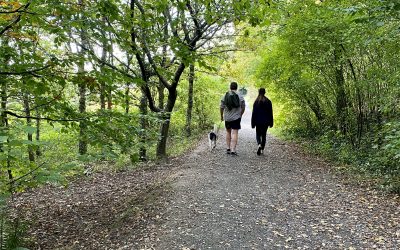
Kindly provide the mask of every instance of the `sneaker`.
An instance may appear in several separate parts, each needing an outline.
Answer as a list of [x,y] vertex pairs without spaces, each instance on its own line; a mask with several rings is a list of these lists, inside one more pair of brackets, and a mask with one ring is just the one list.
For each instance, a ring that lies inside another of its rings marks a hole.
[[264,150],[261,150],[261,154],[263,155],[264,154]]
[[261,154],[263,150],[262,151],[261,146],[259,146],[257,151],[257,155],[260,155]]
[[230,154],[234,156],[238,156],[237,152],[232,151]]
[[226,152],[226,154],[231,154],[231,153],[230,149],[227,149]]

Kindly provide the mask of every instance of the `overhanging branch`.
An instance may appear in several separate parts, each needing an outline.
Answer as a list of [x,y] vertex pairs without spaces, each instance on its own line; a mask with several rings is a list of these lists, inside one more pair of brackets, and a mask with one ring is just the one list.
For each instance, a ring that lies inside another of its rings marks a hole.
[[[0,31],[0,36],[4,34],[7,30],[11,29],[13,26],[14,25],[20,21],[21,19],[22,14],[19,14],[12,22],[7,25],[1,30]],[[28,8],[31,3],[31,1],[17,9],[14,13],[19,12],[24,12],[21,10],[25,10],[24,11]],[[11,13],[13,13],[12,11]]]
[[12,116],[15,117],[22,119],[26,119],[41,120],[51,121],[58,122],[73,122],[77,121],[86,120],[85,118],[69,119],[55,119],[47,117],[39,117],[25,116],[19,115],[13,112],[9,111],[5,110],[7,111],[3,111],[3,114],[7,114]]
[[36,73],[46,69],[50,67],[51,67],[50,63],[49,65],[44,66],[40,68],[29,70],[17,72],[14,72],[0,71],[0,75],[27,75],[29,74],[35,76],[40,76],[36,74]]

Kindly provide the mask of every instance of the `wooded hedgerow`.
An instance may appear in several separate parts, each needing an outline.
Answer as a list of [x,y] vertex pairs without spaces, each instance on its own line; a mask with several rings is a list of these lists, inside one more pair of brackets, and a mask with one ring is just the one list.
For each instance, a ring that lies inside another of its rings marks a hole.
[[[400,192],[400,57],[400,4],[397,0],[331,1],[242,0],[238,1],[176,0],[104,0],[98,1],[78,0],[0,1],[0,194],[0,248],[13,246],[11,241],[6,241],[5,232],[13,229],[4,218],[4,197],[40,183],[63,182],[66,177],[86,171],[97,162],[112,161],[114,165],[157,157],[162,159],[167,156],[167,143],[180,142],[210,126],[218,115],[218,102],[225,90],[228,80],[202,73],[206,71],[228,76],[231,72],[226,65],[241,41],[252,57],[259,60],[253,63],[244,81],[266,86],[280,112],[275,113],[279,126],[291,135],[312,138],[327,153],[347,163],[355,164],[358,170],[367,171],[384,177],[382,184],[390,190]],[[253,37],[238,28],[256,29],[257,36]]]

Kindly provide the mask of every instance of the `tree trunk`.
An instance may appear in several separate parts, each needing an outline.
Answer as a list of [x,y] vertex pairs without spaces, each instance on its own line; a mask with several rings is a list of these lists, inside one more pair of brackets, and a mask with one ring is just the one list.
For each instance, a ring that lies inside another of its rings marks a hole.
[[347,122],[346,107],[347,109],[346,91],[345,93],[344,83],[343,68],[341,65],[336,71],[336,82],[337,86],[336,107],[336,111],[339,123],[339,128],[343,135],[346,135],[347,131],[347,125],[346,127]]
[[338,126],[342,134],[345,135],[347,134],[347,99],[345,89],[345,82],[343,66],[342,62],[340,62],[341,59],[338,51],[335,51],[335,62],[336,66],[335,69],[336,91],[336,114],[339,119],[338,120],[339,123]]
[[[130,83],[131,82],[127,81],[125,87],[125,113],[128,114],[130,109]],[[127,53],[127,66],[126,70],[129,74],[129,70],[131,65],[132,55],[131,57],[129,53]]]
[[[5,80],[0,78],[1,80],[1,107],[2,111],[5,111],[7,108],[7,83],[4,81]],[[1,112],[1,126],[4,128],[8,126],[8,122],[7,115],[5,112]]]
[[108,90],[107,97],[107,109],[110,110],[112,109],[112,90],[111,86],[108,86],[107,89]]
[[[80,56],[81,58],[77,65],[78,67],[78,72],[79,80],[78,78],[79,106],[79,111],[83,118],[86,111],[86,98],[87,86],[85,78],[85,58],[86,60],[85,53],[85,49],[81,47]],[[81,156],[87,153],[87,125],[85,119],[82,119],[79,124],[80,131],[79,132],[79,140],[78,151]],[[83,47],[87,47],[87,42],[85,29],[81,27],[80,33],[80,37],[81,43]],[[83,0],[79,0],[79,5],[84,6]],[[84,16],[80,15],[80,19],[84,22]]]
[[100,83],[100,109],[103,110],[104,110],[106,105],[105,100],[105,91],[106,85],[105,87],[105,82],[102,80]]
[[[1,110],[5,111],[6,109],[7,111],[7,84],[4,78],[2,79],[1,80]],[[13,195],[14,191],[13,178],[13,174],[11,168],[11,164],[9,156],[8,158],[9,153],[8,151],[7,156],[6,167],[9,180],[10,181],[9,192]],[[1,127],[5,130],[6,130],[8,126],[8,122],[7,115],[5,112],[1,112]],[[4,150],[1,146],[1,151],[5,151]]]
[[140,143],[139,156],[141,161],[146,161],[147,159],[146,145],[146,141],[147,119],[146,120],[147,112],[147,98],[145,94],[143,92],[140,101],[140,115],[141,113],[140,120],[140,124],[141,128],[140,133]]
[[[79,84],[78,82],[79,102],[79,112],[82,116],[83,117],[85,115],[86,111],[86,88],[87,88],[85,79],[84,78],[84,63],[83,61],[79,63],[78,68],[78,75],[80,75]],[[79,124],[79,140],[78,151],[80,155],[83,155],[87,153],[87,127],[86,120],[82,119]]]
[[194,64],[190,64],[189,69],[189,76],[188,83],[189,81],[188,94],[187,112],[186,117],[186,132],[187,136],[191,136],[191,123],[192,119],[193,101],[193,91],[195,72],[195,68]]
[[[79,135],[79,155],[83,155],[87,153],[87,126],[86,121],[82,120],[81,119],[79,126],[80,130]],[[83,116],[86,112],[86,83],[84,80],[80,80],[79,87],[79,111]]]
[[169,131],[171,114],[177,98],[177,92],[175,88],[170,88],[172,89],[168,89],[169,93],[165,111],[166,112],[162,113],[162,118],[161,116],[162,122],[160,132],[160,139],[158,143],[157,148],[156,154],[158,159],[166,158],[167,156],[166,148]]
[[130,91],[130,86],[129,82],[126,83],[125,92],[125,113],[127,114],[129,113],[130,105],[130,95],[129,97]]
[[169,113],[167,114],[164,113],[162,118],[162,122],[160,132],[161,137],[157,145],[157,149],[156,154],[158,159],[162,159],[167,157],[166,147],[167,143],[168,136],[170,123],[170,115]]
[[[83,118],[86,111],[86,100],[87,84],[85,78],[85,52],[84,48],[81,48],[80,55],[81,59],[78,63],[78,71],[79,81],[78,85],[79,99],[79,111]],[[78,151],[81,156],[87,153],[87,124],[85,120],[86,119],[82,119],[79,124],[79,140]],[[83,46],[87,48],[87,43],[85,31],[84,29],[80,29],[80,39]],[[79,0],[79,4],[83,6],[83,0]],[[86,17],[83,16],[79,16],[82,20]]]
[[[107,58],[107,52],[106,47],[107,45],[105,41],[106,41],[106,35],[103,29],[101,32],[103,41],[102,46],[102,53],[101,58],[100,71],[103,77],[105,73],[104,70],[104,64]],[[106,88],[106,84],[104,80],[102,79],[101,78],[100,85],[100,106],[101,110],[104,110],[105,108],[105,104]],[[102,19],[103,23],[106,23],[106,21],[104,17]]]
[[[23,101],[25,113],[27,117],[26,119],[27,121],[27,126],[31,126],[32,125],[31,118],[31,112],[29,100],[29,95],[28,93],[24,93],[23,96]],[[31,145],[28,145],[28,153],[29,161],[34,162],[35,160],[35,154],[34,150]],[[28,133],[27,138],[28,140],[32,142],[33,141],[33,137],[32,133]]]
[[[39,142],[40,140],[40,131],[41,133],[40,128],[41,126],[40,119],[37,119],[36,122],[36,141]],[[36,152],[36,156],[38,157],[42,155],[41,151],[39,146],[37,146]],[[41,116],[39,109],[40,108],[36,108],[36,117],[40,118]]]
[[[107,109],[110,110],[112,109],[112,98],[113,82],[108,82],[110,83],[106,86],[107,90]],[[113,48],[113,42],[112,44],[113,39],[110,33],[109,38],[110,44],[109,49],[110,49],[108,57],[108,62],[112,65],[114,65]]]
[[324,120],[324,116],[325,117],[322,109],[321,108],[320,102],[318,98],[314,97],[315,98],[311,99],[305,94],[304,94],[303,98],[309,108],[311,109],[315,116],[318,122],[320,123]]
[[164,110],[164,101],[165,97],[164,92],[165,88],[163,84],[160,81],[157,87],[158,91],[158,108],[162,110],[163,108]]

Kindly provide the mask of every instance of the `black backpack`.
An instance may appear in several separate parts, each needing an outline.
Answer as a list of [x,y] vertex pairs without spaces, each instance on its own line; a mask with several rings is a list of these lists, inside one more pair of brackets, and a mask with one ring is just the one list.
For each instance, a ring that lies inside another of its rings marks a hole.
[[229,111],[230,110],[234,109],[232,108],[236,108],[240,107],[240,101],[239,97],[235,92],[231,91],[227,92],[226,92],[224,99],[224,102]]

